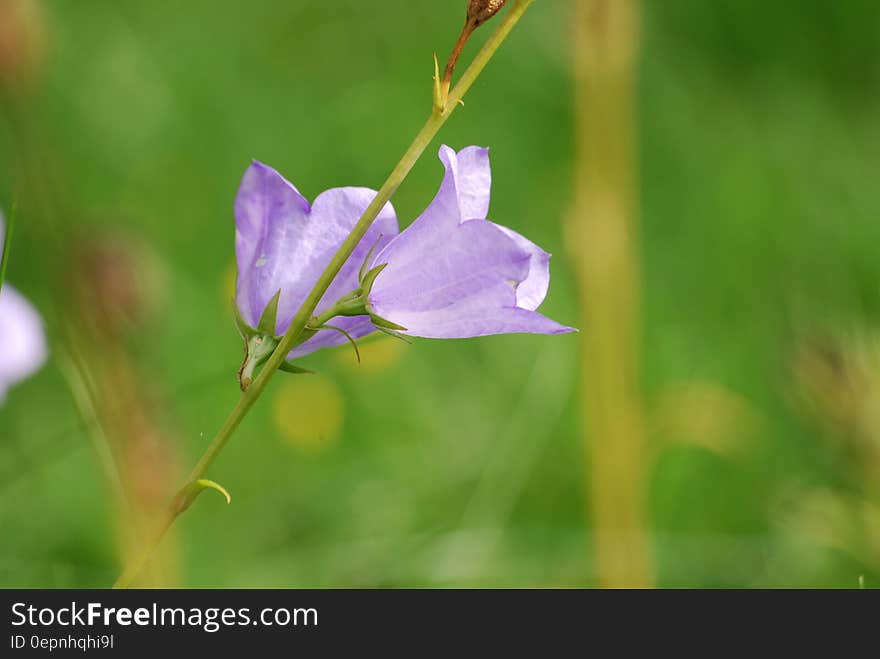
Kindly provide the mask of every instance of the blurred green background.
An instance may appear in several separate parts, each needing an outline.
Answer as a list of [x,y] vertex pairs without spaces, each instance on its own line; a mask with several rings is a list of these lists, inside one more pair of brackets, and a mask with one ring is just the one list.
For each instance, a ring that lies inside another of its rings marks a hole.
[[[644,396],[653,459],[647,501],[658,585],[675,587],[876,586],[880,581],[880,65],[880,22],[875,1],[648,0],[643,3],[639,122]],[[235,376],[242,352],[228,306],[233,270],[233,200],[240,177],[252,157],[272,164],[311,199],[326,188],[345,185],[379,186],[430,111],[432,52],[447,53],[461,28],[463,1],[158,0],[0,0],[6,9],[24,3],[23,42],[37,54],[0,114],[0,203],[6,210],[27,166],[45,176],[47,188],[22,192],[8,279],[38,304],[59,355],[72,307],[63,305],[76,263],[69,245],[106,236],[132,248],[132,281],[151,302],[123,338],[126,367],[155,402],[147,406],[169,490],[186,473],[239,397]],[[319,377],[277,376],[209,475],[231,491],[232,506],[207,493],[177,524],[167,582],[189,586],[588,586],[596,584],[578,387],[578,338],[503,336],[466,341],[366,344],[361,367],[347,347],[315,354],[304,361]],[[574,275],[562,226],[572,201],[571,2],[538,0],[393,200],[403,226],[433,197],[441,178],[437,146],[489,145],[493,156],[492,218],[525,234],[556,255],[545,314],[570,325],[578,321]],[[0,586],[101,587],[111,584],[121,567],[116,513],[89,426],[56,359],[15,390],[0,411]]]

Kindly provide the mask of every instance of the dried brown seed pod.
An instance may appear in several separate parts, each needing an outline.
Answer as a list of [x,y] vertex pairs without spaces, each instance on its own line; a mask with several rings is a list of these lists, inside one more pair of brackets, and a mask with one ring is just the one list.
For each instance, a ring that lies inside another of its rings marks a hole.
[[475,28],[490,19],[506,4],[507,0],[470,0],[468,7],[468,20],[474,22]]

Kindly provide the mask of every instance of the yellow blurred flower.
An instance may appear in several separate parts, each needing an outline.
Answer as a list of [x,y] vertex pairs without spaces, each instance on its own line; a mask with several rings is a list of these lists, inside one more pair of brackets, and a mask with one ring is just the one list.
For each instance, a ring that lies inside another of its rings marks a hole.
[[273,402],[273,417],[276,428],[281,437],[298,448],[313,451],[323,450],[331,446],[338,438],[345,417],[345,401],[342,393],[333,381],[320,375],[289,376],[276,393]]

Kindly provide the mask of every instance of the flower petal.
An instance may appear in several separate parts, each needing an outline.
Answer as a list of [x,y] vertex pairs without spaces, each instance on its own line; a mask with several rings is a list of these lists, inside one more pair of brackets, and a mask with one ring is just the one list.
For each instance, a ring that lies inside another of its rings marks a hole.
[[438,193],[426,209],[414,224],[426,217],[433,222],[452,222],[461,223],[471,219],[485,219],[488,214],[491,190],[491,172],[488,149],[474,146],[467,147],[458,152],[446,145],[442,145],[437,155],[445,167],[445,174]]
[[7,388],[36,372],[46,360],[48,351],[42,322],[38,313],[25,298],[8,283],[4,283],[0,295],[0,402],[4,399]]
[[[370,298],[370,305],[376,315],[406,328],[405,334],[428,338],[463,338],[500,333],[524,332],[556,334],[572,330],[529,310],[517,308],[517,285],[529,277],[533,253],[523,248],[505,231],[490,222],[474,220],[455,226],[447,235],[442,249],[420,249],[416,243],[410,243],[410,248],[418,252],[414,259],[412,253],[400,264],[394,258],[376,280]],[[407,235],[405,231],[394,241],[403,241]]]
[[[276,334],[283,333],[321,274],[377,193],[370,189],[353,187],[332,189],[322,193],[311,207],[302,195],[275,170],[255,161],[245,173],[236,203],[236,248],[238,267],[237,301],[244,320],[255,327],[264,308],[279,289],[283,292],[279,301]],[[396,216],[390,203],[384,206],[376,220],[329,288],[318,307],[320,311],[357,287],[357,273],[369,249],[378,242],[380,248],[398,233]],[[346,339],[329,332],[322,332],[293,352],[298,356],[327,345],[336,345]],[[350,319],[340,319],[337,325],[363,333],[368,326],[355,323]]]
[[236,251],[238,271],[237,290],[237,302],[243,318],[251,327],[256,327],[265,307],[279,289],[283,290],[282,299],[289,308],[292,299],[303,299],[307,291],[304,275],[312,265],[314,256],[312,246],[303,240],[308,224],[309,204],[294,186],[272,168],[255,161],[244,174],[235,203],[236,229]]
[[407,328],[405,334],[429,338],[463,338],[490,334],[523,332],[552,334],[576,331],[534,312],[546,297],[549,284],[549,254],[515,231],[485,220],[488,211],[491,176],[487,149],[468,147],[457,154],[444,145],[439,152],[447,172],[438,194],[418,219],[375,257],[372,266],[388,264],[374,283],[369,305],[376,316]]
[[[342,297],[358,288],[358,273],[370,250],[375,246],[375,252],[381,251],[398,233],[397,219],[392,205],[388,203],[382,209],[365,236],[340,271],[316,308],[316,312],[320,313]],[[347,187],[328,190],[317,197],[313,205],[311,219],[316,226],[335,226],[342,229],[340,234],[342,238],[329,253],[320,271],[314,273],[309,289],[363,213],[376,196],[376,192],[366,188]],[[300,357],[321,348],[347,343],[347,339],[338,332],[329,330],[320,332],[311,339],[296,348],[290,353],[290,357]],[[329,323],[344,330],[354,338],[359,338],[375,331],[367,316],[361,317],[337,317]]]
[[520,248],[530,254],[530,266],[527,278],[516,287],[516,306],[533,311],[537,309],[545,299],[549,288],[550,278],[549,264],[551,255],[523,236],[504,226],[495,224],[498,228],[515,241]]
[[474,220],[456,226],[446,232],[442,249],[436,249],[433,244],[420,244],[414,240],[408,240],[408,230],[395,239],[385,251],[390,253],[397,241],[407,243],[406,259],[391,259],[375,281],[370,298],[371,304],[381,317],[383,309],[418,311],[442,309],[489,290],[497,291],[496,286],[501,282],[503,295],[497,299],[499,306],[515,306],[515,285],[527,277],[529,265],[529,255],[519,248],[516,243],[491,223],[480,220]]
[[393,241],[383,253],[378,253],[372,265],[396,261],[401,266],[404,259],[419,258],[409,247],[409,243],[417,243],[424,249],[439,248],[443,243],[448,232],[457,225],[472,219],[485,219],[488,212],[491,187],[491,174],[488,149],[474,146],[468,147],[457,153],[445,144],[440,148],[439,157],[445,168],[445,175],[439,191],[427,208],[405,231],[406,239],[402,241]]
[[444,195],[450,202],[454,196],[460,223],[472,219],[484,219],[488,216],[491,188],[491,171],[488,148],[473,146],[467,147],[457,152],[445,145],[440,148],[439,156],[447,171],[435,203]]
[[416,312],[395,314],[395,321],[408,328],[405,334],[416,337],[442,339],[471,338],[490,335],[516,333],[549,334],[562,334],[578,331],[573,328],[561,325],[537,312],[515,307],[485,309],[483,314],[452,309],[444,313]]

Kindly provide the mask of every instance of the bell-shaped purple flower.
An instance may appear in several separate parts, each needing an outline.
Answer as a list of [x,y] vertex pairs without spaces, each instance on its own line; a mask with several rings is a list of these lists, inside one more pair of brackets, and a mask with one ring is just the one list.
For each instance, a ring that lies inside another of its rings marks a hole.
[[[236,298],[241,317],[252,327],[256,327],[266,307],[280,289],[281,294],[277,309],[276,335],[283,334],[320,275],[377,193],[373,190],[357,187],[334,188],[321,193],[311,205],[293,185],[272,168],[255,161],[244,174],[235,204],[236,228],[236,252],[238,271]],[[381,250],[398,232],[397,218],[391,203],[384,206],[372,226],[326,292],[316,310],[319,314],[343,296],[358,288],[358,273],[371,248]],[[290,357],[302,356],[320,348],[341,344],[347,340],[340,332],[322,331],[291,351]],[[335,318],[332,323],[356,339],[375,330],[368,316]]]
[[368,297],[368,309],[375,317],[406,328],[402,333],[425,338],[464,338],[506,333],[528,333],[557,334],[576,331],[535,312],[546,296],[549,285],[549,254],[516,232],[486,220],[490,201],[491,173],[487,148],[469,147],[457,153],[444,145],[438,154],[447,171],[438,194],[418,219],[395,238],[372,260],[372,267],[388,264],[377,276]]
[[[22,295],[5,281],[0,290],[0,404],[4,401],[9,388],[36,372],[45,362],[48,352],[42,321],[36,310]],[[2,253],[4,238],[4,231],[2,215],[0,215],[0,253]]]

